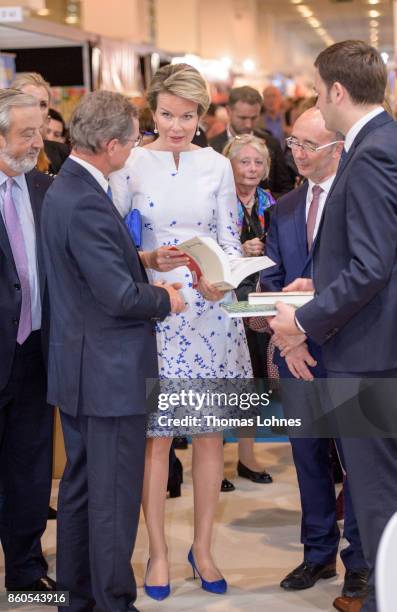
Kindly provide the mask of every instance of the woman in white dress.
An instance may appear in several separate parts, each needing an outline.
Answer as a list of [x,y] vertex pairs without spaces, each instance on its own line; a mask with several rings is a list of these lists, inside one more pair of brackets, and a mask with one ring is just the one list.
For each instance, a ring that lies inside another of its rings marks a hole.
[[[152,281],[180,282],[187,306],[186,311],[168,319],[158,325],[157,332],[160,378],[167,379],[252,378],[248,349],[241,320],[226,318],[218,302],[235,299],[231,292],[221,292],[202,277],[197,288],[193,288],[191,274],[186,266],[173,269],[173,250],[167,250],[194,236],[211,236],[230,256],[241,254],[238,228],[235,186],[230,161],[210,148],[202,149],[192,144],[199,120],[208,108],[209,99],[205,82],[196,69],[184,64],[162,67],[155,75],[148,92],[148,103],[153,113],[158,139],[146,146],[134,150],[123,170],[113,175],[111,182],[114,200],[122,215],[126,215],[132,207],[139,209],[143,221],[142,259],[146,268],[152,268]],[[159,426],[157,412],[149,416],[143,500],[143,507],[149,535],[149,560],[145,581],[146,594],[156,599],[163,599],[170,594],[167,549],[164,531],[164,519],[169,451],[173,436],[203,433],[205,428],[190,430]],[[225,593],[227,585],[213,560],[211,552],[212,531],[223,471],[222,435],[218,432],[193,438],[194,539],[188,560],[201,579],[202,588],[210,592]],[[170,272],[156,272],[153,268],[166,269]]]

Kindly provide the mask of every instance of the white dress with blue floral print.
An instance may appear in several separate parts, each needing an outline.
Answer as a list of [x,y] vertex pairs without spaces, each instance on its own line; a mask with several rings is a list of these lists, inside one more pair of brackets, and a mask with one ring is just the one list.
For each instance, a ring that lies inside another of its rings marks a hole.
[[[234,178],[229,160],[209,147],[181,153],[177,169],[172,153],[145,148],[136,148],[131,154],[123,170],[114,174],[110,180],[116,206],[124,217],[132,207],[140,210],[143,225],[142,250],[152,250],[165,245],[176,245],[195,236],[208,236],[214,238],[228,255],[242,254],[237,223],[237,210]],[[252,370],[242,319],[229,319],[220,308],[219,302],[208,302],[192,286],[192,277],[188,268],[181,267],[167,273],[161,273],[150,270],[149,275],[151,282],[162,279],[171,282],[180,282],[184,285],[182,291],[189,308],[185,312],[167,317],[157,328],[157,339],[160,377],[165,379],[218,378],[252,378]],[[181,429],[159,426],[155,413],[149,419],[148,436],[181,435]],[[235,301],[234,294],[230,291],[222,301]],[[183,434],[190,433],[184,429]]]

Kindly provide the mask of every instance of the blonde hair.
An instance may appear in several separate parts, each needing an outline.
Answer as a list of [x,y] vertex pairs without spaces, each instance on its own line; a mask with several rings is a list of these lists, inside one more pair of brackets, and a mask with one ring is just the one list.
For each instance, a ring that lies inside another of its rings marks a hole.
[[147,94],[147,102],[152,112],[155,112],[157,108],[158,95],[161,93],[168,93],[198,104],[198,114],[200,117],[206,113],[210,104],[210,100],[205,80],[197,70],[188,64],[181,63],[173,65],[169,64],[159,69],[155,74],[150,84]]
[[10,88],[16,89],[22,91],[24,87],[28,85],[32,85],[36,87],[43,87],[47,92],[50,103],[51,99],[51,89],[50,85],[39,73],[31,72],[25,72],[17,75],[11,84]]
[[256,136],[249,134],[244,134],[230,139],[223,149],[222,154],[231,160],[235,158],[245,146],[250,146],[256,150],[262,157],[265,167],[265,173],[262,179],[266,179],[269,175],[270,169],[270,163],[271,163],[269,151],[264,141]]

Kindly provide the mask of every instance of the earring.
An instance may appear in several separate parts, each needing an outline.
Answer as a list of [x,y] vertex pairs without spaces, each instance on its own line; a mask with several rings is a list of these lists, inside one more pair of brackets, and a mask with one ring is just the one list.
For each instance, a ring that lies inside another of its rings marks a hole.
[[199,125],[198,127],[197,125],[196,136],[199,136],[201,132],[200,131]]
[[158,134],[157,124],[155,122],[154,127],[153,131],[155,133],[153,134]]

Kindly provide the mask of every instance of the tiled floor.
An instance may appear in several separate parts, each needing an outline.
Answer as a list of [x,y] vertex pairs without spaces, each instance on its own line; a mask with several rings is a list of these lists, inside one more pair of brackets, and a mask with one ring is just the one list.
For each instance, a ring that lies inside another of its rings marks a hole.
[[[214,550],[217,562],[229,583],[229,590],[225,596],[210,595],[202,591],[198,581],[193,581],[186,557],[192,538],[192,495],[190,450],[177,452],[185,467],[185,481],[182,498],[167,500],[167,527],[171,564],[172,596],[162,602],[156,602],[146,597],[140,587],[137,605],[142,612],[162,611],[167,612],[197,611],[204,612],[229,612],[246,611],[291,612],[332,611],[332,600],[339,594],[343,571],[339,564],[339,577],[319,582],[311,589],[299,592],[285,592],[277,586],[286,573],[301,562],[302,550],[299,541],[300,510],[296,478],[292,463],[290,448],[287,443],[262,443],[256,445],[257,453],[274,479],[274,483],[269,485],[256,485],[244,479],[235,478],[236,492],[221,494],[215,531]],[[134,564],[138,583],[141,587],[147,558],[145,525],[141,522],[134,559]],[[53,575],[55,563],[55,521],[49,524],[42,543]],[[236,459],[236,444],[226,444],[225,449],[226,474],[233,478]],[[21,607],[22,611],[33,610],[50,610],[43,607]],[[3,561],[0,555],[0,573],[3,573]],[[0,609],[8,609],[4,604],[0,604]],[[53,489],[56,496],[57,481]]]

